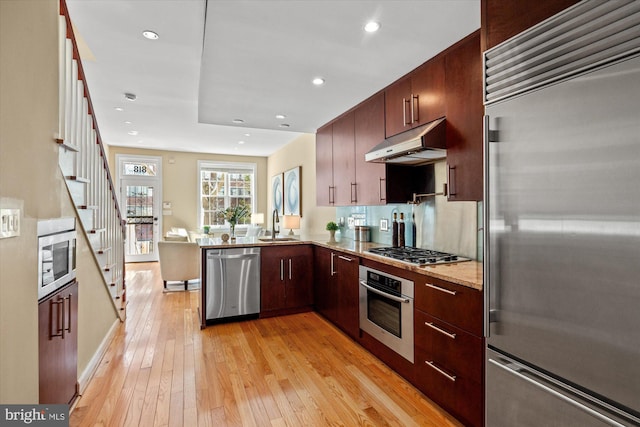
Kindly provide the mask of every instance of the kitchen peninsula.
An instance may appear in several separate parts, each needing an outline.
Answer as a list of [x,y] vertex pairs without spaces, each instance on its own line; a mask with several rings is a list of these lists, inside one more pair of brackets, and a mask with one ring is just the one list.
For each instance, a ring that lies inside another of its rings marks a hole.
[[[207,307],[207,251],[212,250],[260,250],[260,310],[253,317],[266,317],[315,310],[389,366],[437,403],[467,425],[481,425],[483,395],[482,284],[482,264],[474,260],[431,266],[413,265],[371,253],[369,249],[384,246],[378,243],[356,241],[345,238],[329,243],[327,236],[302,236],[293,239],[238,238],[233,242],[224,242],[218,238],[199,238],[202,255],[202,265],[200,311],[201,329],[208,324],[201,307]],[[398,310],[404,311],[403,324],[410,323],[409,352],[414,360],[409,360],[362,329],[362,305],[379,297],[365,290],[362,275],[367,270],[377,272],[415,284],[414,291],[404,302],[411,300],[411,304],[398,303]]]

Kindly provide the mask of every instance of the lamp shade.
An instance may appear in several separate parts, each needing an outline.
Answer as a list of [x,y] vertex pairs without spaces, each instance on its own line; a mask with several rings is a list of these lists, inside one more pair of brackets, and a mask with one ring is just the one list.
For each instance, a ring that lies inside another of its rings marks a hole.
[[293,235],[293,229],[299,229],[300,227],[300,216],[298,215],[285,215],[283,218],[283,227],[286,229],[290,229],[289,235]]
[[263,224],[264,222],[264,213],[253,213],[251,216],[251,223],[254,224]]

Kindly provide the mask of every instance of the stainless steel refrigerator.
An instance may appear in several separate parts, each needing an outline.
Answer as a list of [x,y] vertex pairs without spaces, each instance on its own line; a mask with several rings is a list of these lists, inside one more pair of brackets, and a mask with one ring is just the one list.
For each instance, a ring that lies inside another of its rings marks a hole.
[[640,425],[640,11],[640,2],[611,2],[587,1],[485,53],[485,243],[486,423],[488,427]]

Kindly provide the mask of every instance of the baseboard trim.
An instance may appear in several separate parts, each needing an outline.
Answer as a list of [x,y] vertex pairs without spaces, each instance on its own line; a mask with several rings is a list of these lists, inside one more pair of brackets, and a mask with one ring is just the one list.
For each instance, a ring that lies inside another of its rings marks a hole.
[[107,333],[96,351],[86,367],[78,379],[79,391],[80,396],[83,394],[99,365],[111,342],[114,337],[118,327],[122,322],[118,319],[116,319]]

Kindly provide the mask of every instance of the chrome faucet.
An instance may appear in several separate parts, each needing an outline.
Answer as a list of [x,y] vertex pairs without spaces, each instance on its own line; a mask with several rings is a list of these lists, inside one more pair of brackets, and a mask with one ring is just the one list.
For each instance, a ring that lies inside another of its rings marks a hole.
[[272,216],[272,240],[276,240],[276,236],[279,232],[279,228],[280,227],[276,228],[276,223],[279,223],[279,217],[277,209],[274,209]]

